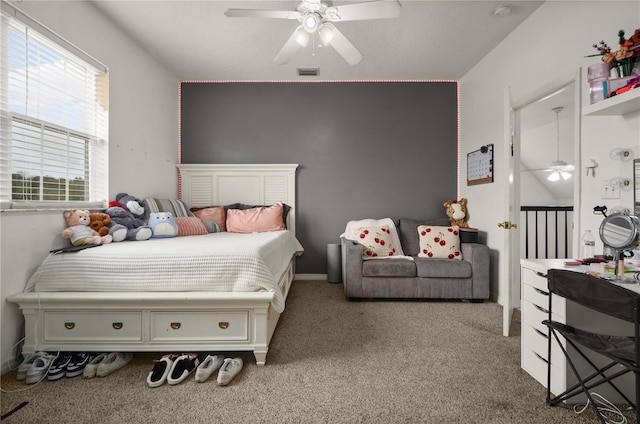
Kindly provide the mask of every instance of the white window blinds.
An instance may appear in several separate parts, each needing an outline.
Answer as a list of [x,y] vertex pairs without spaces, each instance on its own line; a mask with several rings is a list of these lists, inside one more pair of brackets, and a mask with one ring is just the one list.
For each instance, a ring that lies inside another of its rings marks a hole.
[[52,40],[61,41],[59,37],[40,26],[38,31],[15,17],[20,15],[3,3],[1,19],[0,94],[2,129],[0,133],[1,172],[0,197],[2,208],[64,206],[70,203],[103,206],[108,198],[108,75],[104,69],[98,69]]

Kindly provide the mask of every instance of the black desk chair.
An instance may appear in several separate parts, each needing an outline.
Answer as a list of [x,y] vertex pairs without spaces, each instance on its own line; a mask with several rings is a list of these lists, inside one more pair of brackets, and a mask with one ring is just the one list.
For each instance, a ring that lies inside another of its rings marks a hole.
[[[611,283],[603,279],[574,271],[552,269],[548,271],[549,303],[549,319],[542,322],[549,327],[547,405],[554,406],[581,393],[585,393],[596,413],[601,423],[605,424],[605,419],[593,399],[590,390],[605,383],[609,385],[618,393],[635,409],[636,417],[640,417],[639,411],[640,403],[640,351],[638,343],[640,339],[640,294]],[[616,336],[592,333],[552,320],[552,295],[558,295],[599,312],[630,322],[634,324],[634,336]],[[560,346],[578,382],[564,392],[551,399],[551,334]],[[590,375],[580,376],[572,360],[562,345],[559,335],[563,336],[567,341],[594,370]],[[632,371],[635,376],[635,402],[633,402],[618,388],[613,380]],[[608,358],[612,361],[603,367],[598,367],[584,353],[585,347]],[[616,365],[621,365],[623,369],[606,375],[605,373]]]

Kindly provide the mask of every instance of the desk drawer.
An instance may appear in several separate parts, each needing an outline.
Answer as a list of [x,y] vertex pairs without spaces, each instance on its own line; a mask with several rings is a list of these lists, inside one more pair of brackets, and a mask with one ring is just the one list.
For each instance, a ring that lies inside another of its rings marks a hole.
[[521,268],[521,277],[522,283],[536,288],[545,292],[548,292],[548,288],[547,275],[538,272],[527,268]]
[[142,341],[142,312],[136,311],[121,312],[117,311],[102,312],[90,311],[44,311],[44,341],[50,342],[61,341],[72,342],[95,341]]
[[[536,328],[541,328],[541,321],[549,319],[548,310],[547,312],[546,306],[544,307],[536,305],[526,300],[522,300],[522,320],[527,323]],[[557,322],[566,323],[565,318],[561,315],[555,313],[555,311],[552,315],[552,319]]]
[[[522,326],[522,348],[529,348],[545,360],[548,360],[548,344],[549,340],[548,335],[548,328],[541,324],[540,327],[536,327],[532,326],[525,322]],[[552,345],[551,360],[552,364],[559,364],[565,361],[564,354],[552,334]]]
[[[523,359],[522,368],[544,386],[547,387],[547,374],[548,364],[546,360],[534,352],[533,350],[523,347]],[[551,368],[551,389],[552,393],[557,394],[562,393],[565,389],[565,371],[564,367],[559,367],[552,363]]]
[[[537,287],[531,286],[527,284],[523,284],[522,289],[522,299],[526,300],[535,305],[547,310],[549,306],[549,299],[550,295],[548,290],[543,290]],[[553,312],[559,316],[565,316],[566,305],[566,301],[563,297],[553,294],[552,303]]]
[[167,341],[249,341],[249,311],[243,310],[241,311],[209,312],[151,312],[151,334],[150,340],[158,342]]

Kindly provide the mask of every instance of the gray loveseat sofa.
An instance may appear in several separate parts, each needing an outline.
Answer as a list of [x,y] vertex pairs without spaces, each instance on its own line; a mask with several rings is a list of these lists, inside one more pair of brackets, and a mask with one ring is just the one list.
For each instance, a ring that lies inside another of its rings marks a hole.
[[366,298],[438,299],[466,299],[476,302],[481,302],[489,298],[489,250],[487,246],[476,243],[461,242],[462,260],[441,259],[418,257],[419,247],[419,237],[417,229],[419,225],[436,225],[449,226],[448,220],[419,221],[402,217],[396,224],[401,245],[405,255],[412,256],[414,260],[404,259],[373,259],[363,260],[363,245],[341,237],[342,253],[342,277],[345,293],[349,299]]

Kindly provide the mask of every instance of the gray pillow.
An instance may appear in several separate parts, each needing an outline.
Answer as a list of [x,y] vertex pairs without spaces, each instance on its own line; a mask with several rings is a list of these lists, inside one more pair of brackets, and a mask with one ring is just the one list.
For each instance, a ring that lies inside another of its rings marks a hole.
[[409,218],[401,218],[398,227],[399,236],[403,251],[404,251],[405,255],[414,256],[418,254],[420,249],[419,244],[419,235],[417,229],[419,225],[440,226],[449,226],[450,222],[448,218],[441,218],[426,220],[417,220]]

